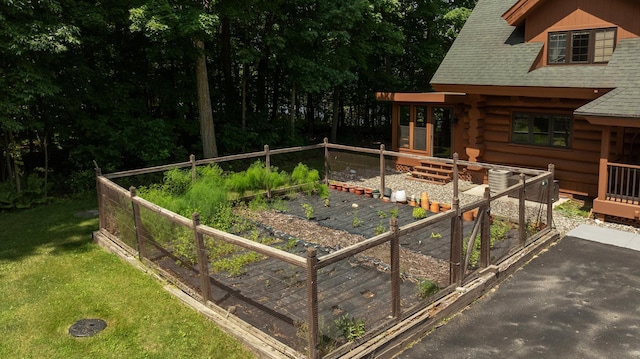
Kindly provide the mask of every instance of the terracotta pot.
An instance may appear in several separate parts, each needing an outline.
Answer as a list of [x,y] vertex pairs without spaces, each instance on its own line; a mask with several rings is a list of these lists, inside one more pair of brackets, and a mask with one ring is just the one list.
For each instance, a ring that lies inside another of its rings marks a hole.
[[420,201],[422,209],[429,210],[429,200],[427,192],[423,192],[422,191]]
[[417,205],[416,201],[414,199],[413,201],[409,201],[409,205],[413,207],[416,207]]
[[441,211],[445,212],[451,209],[451,205],[449,204],[441,204]]
[[346,184],[343,184],[342,189],[343,192],[349,192],[350,190],[350,185]]
[[473,214],[473,210],[462,213],[464,214],[462,216],[462,217],[464,221],[473,221],[474,217]]
[[364,193],[364,189],[359,187],[356,187],[354,190],[355,194],[358,195],[362,195]]
[[356,188],[354,187],[350,187],[349,190],[350,193],[354,193],[356,192]]
[[430,211],[434,213],[439,213],[440,211],[440,206],[438,202],[434,201],[435,202],[432,202],[430,207]]
[[330,189],[336,189],[337,185],[334,183],[330,183],[329,186]]

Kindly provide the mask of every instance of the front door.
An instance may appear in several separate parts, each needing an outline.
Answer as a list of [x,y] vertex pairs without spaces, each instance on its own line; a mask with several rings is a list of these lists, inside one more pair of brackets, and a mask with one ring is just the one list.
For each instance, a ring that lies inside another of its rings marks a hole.
[[451,158],[452,153],[452,133],[453,109],[448,107],[432,107],[431,126],[432,124],[431,139],[431,156],[443,158]]

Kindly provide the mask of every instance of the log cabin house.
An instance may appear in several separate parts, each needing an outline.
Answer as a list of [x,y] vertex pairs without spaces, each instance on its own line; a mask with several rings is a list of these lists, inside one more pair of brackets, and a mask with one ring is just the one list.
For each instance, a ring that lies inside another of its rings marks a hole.
[[[480,0],[432,79],[433,93],[378,93],[378,100],[393,102],[393,150],[439,157],[449,157],[456,151],[464,160],[543,169],[553,163],[561,193],[594,198],[593,211],[602,219],[608,216],[637,222],[640,218],[640,0]],[[420,167],[409,159],[400,165]]]

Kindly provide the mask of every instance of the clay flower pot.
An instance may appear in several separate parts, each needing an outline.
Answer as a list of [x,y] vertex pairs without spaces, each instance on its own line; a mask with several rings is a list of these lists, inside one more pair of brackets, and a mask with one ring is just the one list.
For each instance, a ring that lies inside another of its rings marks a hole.
[[369,188],[365,188],[364,191],[365,196],[368,197],[372,197],[372,194],[373,190]]
[[473,221],[474,217],[473,210],[469,210],[471,211],[464,212],[462,216],[463,220],[468,222]]
[[427,192],[422,192],[421,194],[420,203],[422,208],[426,210],[429,210],[429,200]]
[[345,192],[349,192],[351,187],[349,184],[344,183],[342,187],[342,191]]
[[434,201],[432,203],[431,201],[430,211],[434,213],[439,213],[440,211],[440,206],[438,202]]
[[355,187],[357,188],[354,188],[354,193],[357,195],[362,195],[364,192],[364,188],[359,187]]
[[451,205],[449,204],[441,204],[441,211],[445,212],[451,209]]

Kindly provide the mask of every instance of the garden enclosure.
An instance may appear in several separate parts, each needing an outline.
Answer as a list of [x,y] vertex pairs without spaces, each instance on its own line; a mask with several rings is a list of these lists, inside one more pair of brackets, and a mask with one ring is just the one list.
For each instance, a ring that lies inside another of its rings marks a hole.
[[[325,140],[322,144],[273,150],[266,145],[264,151],[196,161],[193,155],[188,162],[109,174],[97,173],[100,225],[97,235],[119,246],[193,297],[210,307],[251,326],[248,337],[255,336],[282,357],[335,358],[362,355],[367,349],[357,349],[399,323],[419,313],[509,257],[552,232],[553,165],[547,170],[533,170],[467,162],[454,159],[428,158],[378,149],[357,148],[329,143]],[[228,216],[228,226],[219,226],[223,217],[204,224],[200,211],[206,204],[193,207],[191,215],[177,213],[138,195],[136,187],[144,187],[161,178],[157,175],[172,169],[185,168],[195,183],[205,167],[213,164],[224,166],[223,177],[234,170],[247,168],[247,160],[262,159],[266,174],[290,167],[300,157],[324,174],[323,184],[352,183],[373,178],[381,195],[387,190],[386,179],[397,174],[394,164],[398,156],[452,163],[455,173],[451,187],[450,207],[425,212],[424,218],[414,216],[411,206],[331,189],[324,198],[304,190],[304,184],[286,184],[234,195],[232,212],[216,212],[217,217]],[[493,192],[488,187],[478,196],[463,195],[460,190],[476,185],[459,180],[458,169],[466,166],[511,172],[521,180],[515,185]],[[496,216],[491,211],[510,196],[517,209],[511,216]],[[537,206],[525,204],[525,194],[533,188],[540,197]],[[492,228],[498,222],[507,224],[498,243],[494,240]]]

